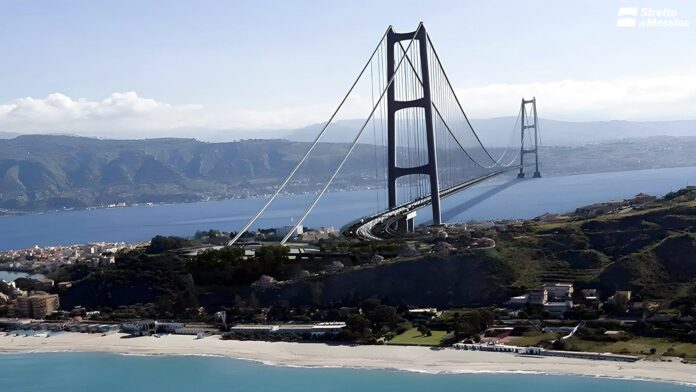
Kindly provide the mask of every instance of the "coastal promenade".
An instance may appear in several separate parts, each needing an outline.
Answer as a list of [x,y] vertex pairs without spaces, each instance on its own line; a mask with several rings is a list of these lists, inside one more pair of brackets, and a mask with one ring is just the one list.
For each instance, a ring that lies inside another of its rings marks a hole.
[[696,385],[696,365],[681,364],[677,357],[671,362],[640,361],[632,363],[609,363],[602,361],[549,357],[521,356],[508,353],[483,352],[448,349],[433,349],[424,347],[327,345],[319,343],[301,343],[242,341],[222,341],[217,337],[198,339],[188,336],[167,335],[160,338],[148,337],[130,338],[122,334],[114,334],[103,336],[91,334],[66,333],[48,338],[0,336],[0,353],[52,352],[106,352],[142,355],[212,355],[257,361],[272,365],[314,367],[343,367],[373,369],[385,369],[437,373],[543,373],[565,375],[599,376],[617,378],[642,379]]

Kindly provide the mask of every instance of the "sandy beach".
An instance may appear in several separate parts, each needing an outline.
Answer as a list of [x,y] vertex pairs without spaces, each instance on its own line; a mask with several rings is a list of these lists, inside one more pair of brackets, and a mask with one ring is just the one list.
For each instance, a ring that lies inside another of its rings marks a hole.
[[119,333],[105,336],[92,334],[67,333],[49,338],[0,336],[0,353],[52,352],[58,351],[77,352],[104,352],[149,355],[213,355],[257,361],[272,365],[315,367],[343,367],[373,369],[386,369],[439,373],[514,372],[524,372],[640,379],[691,384],[696,386],[696,365],[681,364],[676,360],[672,362],[641,361],[630,363],[557,358],[520,356],[507,353],[475,352],[449,349],[432,349],[425,347],[383,346],[341,346],[316,343],[303,343],[232,341],[222,341],[217,336],[197,340],[191,336],[166,335],[160,338],[150,337],[131,338]]

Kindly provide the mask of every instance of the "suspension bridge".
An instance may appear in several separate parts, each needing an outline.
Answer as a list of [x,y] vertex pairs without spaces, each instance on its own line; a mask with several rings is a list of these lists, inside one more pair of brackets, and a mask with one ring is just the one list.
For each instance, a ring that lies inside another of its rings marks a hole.
[[[396,33],[392,26],[388,28],[344,97],[302,157],[282,183],[232,240],[231,245],[258,220],[291,183],[308,170],[326,170],[326,179],[282,241],[284,245],[303,223],[340,174],[358,145],[368,145],[374,152],[375,173],[372,182],[377,184],[377,208],[374,214],[359,218],[342,228],[344,236],[376,240],[413,231],[416,211],[427,206],[432,207],[432,225],[442,225],[441,199],[501,174],[516,171],[519,178],[524,178],[529,170],[532,177],[540,177],[538,148],[539,134],[536,99],[522,99],[518,112],[503,145],[486,147],[472,125],[459,100],[424,25],[420,23],[414,32]],[[335,166],[327,168],[309,167],[312,154],[326,135],[336,129],[341,118],[359,118],[353,137]]]

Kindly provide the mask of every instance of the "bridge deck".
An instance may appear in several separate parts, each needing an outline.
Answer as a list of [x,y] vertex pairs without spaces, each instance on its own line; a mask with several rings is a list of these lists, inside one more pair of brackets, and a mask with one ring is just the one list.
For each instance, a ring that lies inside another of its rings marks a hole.
[[[381,240],[385,238],[394,236],[395,234],[391,228],[396,221],[403,218],[411,212],[419,209],[428,205],[432,202],[430,194],[429,195],[391,209],[352,222],[342,228],[342,234],[347,237],[352,238],[358,238],[370,240]],[[440,197],[444,198],[491,178],[510,171],[519,169],[519,166],[511,166],[493,172],[484,176],[467,181],[440,191]]]

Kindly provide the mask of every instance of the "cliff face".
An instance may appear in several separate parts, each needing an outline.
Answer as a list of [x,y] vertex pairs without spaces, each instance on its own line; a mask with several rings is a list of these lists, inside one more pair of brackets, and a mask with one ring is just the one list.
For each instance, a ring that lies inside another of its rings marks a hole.
[[119,255],[117,264],[99,269],[74,282],[71,288],[60,294],[61,308],[69,310],[79,305],[92,309],[107,308],[113,310],[123,307],[151,304],[151,316],[170,317],[184,314],[187,310],[198,307],[198,303],[195,296],[196,290],[193,280],[186,270],[184,261],[170,255],[160,256],[149,256],[135,252]]
[[483,305],[498,303],[505,299],[506,289],[513,276],[513,272],[499,260],[481,253],[477,254],[472,253],[443,258],[433,256],[394,262],[382,265],[363,267],[337,274],[327,275],[321,278],[305,280],[276,289],[255,291],[256,297],[263,303],[268,303],[278,299],[282,299],[292,305],[319,305],[342,304],[348,306],[357,304],[362,300],[374,297],[382,299],[390,303],[401,304],[413,307],[428,306],[437,306],[441,307],[478,304]]

